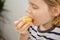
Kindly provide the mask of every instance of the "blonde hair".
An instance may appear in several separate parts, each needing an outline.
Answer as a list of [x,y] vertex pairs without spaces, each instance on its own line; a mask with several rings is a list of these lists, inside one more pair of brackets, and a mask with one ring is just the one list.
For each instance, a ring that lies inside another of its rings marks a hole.
[[[48,6],[52,8],[53,7],[55,7],[60,6],[60,0],[44,0],[48,5]],[[53,22],[52,20],[52,24],[57,25],[59,25],[60,27],[60,13],[58,16],[54,17]]]

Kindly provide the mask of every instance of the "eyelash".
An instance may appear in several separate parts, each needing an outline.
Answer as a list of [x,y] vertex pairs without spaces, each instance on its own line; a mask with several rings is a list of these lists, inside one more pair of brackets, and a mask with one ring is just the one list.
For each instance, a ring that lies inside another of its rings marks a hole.
[[38,9],[38,7],[36,7],[32,6],[33,9]]
[[36,7],[31,7],[34,9],[39,9]]

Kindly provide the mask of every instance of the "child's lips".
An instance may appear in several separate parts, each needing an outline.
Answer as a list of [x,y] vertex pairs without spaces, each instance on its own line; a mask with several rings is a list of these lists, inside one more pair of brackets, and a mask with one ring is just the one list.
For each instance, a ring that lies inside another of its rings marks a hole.
[[34,20],[32,20],[32,23],[34,23]]

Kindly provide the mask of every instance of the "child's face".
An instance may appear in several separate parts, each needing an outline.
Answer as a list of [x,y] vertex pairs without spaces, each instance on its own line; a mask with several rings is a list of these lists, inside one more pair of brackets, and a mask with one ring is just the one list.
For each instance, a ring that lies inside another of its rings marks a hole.
[[38,25],[44,24],[52,20],[51,12],[49,10],[48,5],[43,1],[45,0],[29,0],[29,3],[27,9],[26,7],[26,11],[29,15],[30,16],[38,23]]

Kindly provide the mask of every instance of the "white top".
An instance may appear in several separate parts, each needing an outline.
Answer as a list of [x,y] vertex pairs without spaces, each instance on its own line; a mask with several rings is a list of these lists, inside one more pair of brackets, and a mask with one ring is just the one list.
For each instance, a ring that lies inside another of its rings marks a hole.
[[43,31],[39,30],[36,26],[32,25],[33,26],[30,26],[28,30],[29,34],[29,39],[27,40],[60,40],[60,26],[55,26],[52,28],[45,31]]

